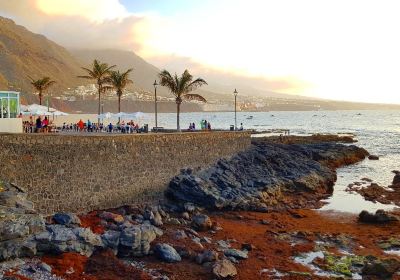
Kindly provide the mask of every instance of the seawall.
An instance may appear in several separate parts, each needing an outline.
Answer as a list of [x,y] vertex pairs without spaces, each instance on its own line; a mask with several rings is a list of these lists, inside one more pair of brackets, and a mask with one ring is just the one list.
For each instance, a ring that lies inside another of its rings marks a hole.
[[129,204],[150,203],[161,199],[170,179],[179,173],[181,168],[189,168],[206,167],[221,158],[229,157],[251,146],[250,132],[197,132],[193,133],[116,135],[82,135],[0,134],[0,177],[13,183],[25,189],[28,193],[28,198],[35,203],[35,207],[40,213],[49,214],[60,211],[85,212],[92,210],[111,208]]

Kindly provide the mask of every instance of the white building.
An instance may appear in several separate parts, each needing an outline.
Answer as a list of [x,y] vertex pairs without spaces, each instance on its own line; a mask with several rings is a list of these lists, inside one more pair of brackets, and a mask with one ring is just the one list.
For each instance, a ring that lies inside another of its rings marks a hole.
[[22,119],[20,116],[20,97],[19,92],[9,91],[0,91],[0,132],[17,133],[23,133]]

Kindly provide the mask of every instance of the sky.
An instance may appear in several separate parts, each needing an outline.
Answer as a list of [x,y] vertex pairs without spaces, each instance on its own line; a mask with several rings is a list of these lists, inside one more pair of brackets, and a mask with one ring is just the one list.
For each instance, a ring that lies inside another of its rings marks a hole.
[[197,0],[20,0],[16,1],[0,0],[0,14],[11,18],[35,32],[43,34],[64,46],[72,48],[115,48],[133,51],[158,67],[180,72],[187,68],[197,75],[235,87],[245,86],[285,93],[340,100],[386,103],[400,103],[400,37],[399,33],[400,19],[400,1],[396,0]]

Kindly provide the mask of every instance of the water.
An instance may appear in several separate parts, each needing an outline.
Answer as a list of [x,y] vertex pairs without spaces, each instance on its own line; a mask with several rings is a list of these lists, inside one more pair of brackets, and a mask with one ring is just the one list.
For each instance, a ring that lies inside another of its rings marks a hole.
[[[358,194],[351,194],[344,191],[349,184],[360,180],[365,177],[369,178],[384,186],[390,185],[394,175],[391,171],[400,169],[400,111],[315,111],[308,112],[238,112],[237,117],[238,127],[242,122],[245,129],[255,129],[259,131],[271,129],[290,129],[291,134],[305,135],[315,133],[353,133],[358,141],[357,145],[365,148],[372,154],[380,156],[380,160],[376,161],[365,160],[357,164],[338,169],[338,181],[336,182],[334,194],[327,200],[328,204],[321,210],[334,210],[346,212],[357,213],[365,209],[371,211],[379,209],[390,209],[394,207],[366,201]],[[190,122],[195,122],[198,128],[202,119],[210,121],[212,128],[225,129],[234,124],[234,113],[230,112],[215,113],[209,112],[181,114],[181,128],[188,127]],[[159,114],[159,125],[168,128],[174,128],[176,123],[176,114]],[[153,125],[154,115],[147,113],[142,121]],[[253,119],[246,119],[251,115]]]

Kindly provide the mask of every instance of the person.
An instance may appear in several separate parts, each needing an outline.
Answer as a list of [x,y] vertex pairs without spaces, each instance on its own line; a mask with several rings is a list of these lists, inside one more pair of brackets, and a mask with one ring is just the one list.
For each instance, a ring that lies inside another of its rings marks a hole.
[[41,130],[42,126],[42,121],[40,116],[38,116],[38,118],[36,120],[36,131],[38,134]]
[[211,126],[210,122],[207,122],[207,130],[211,130]]
[[208,124],[207,120],[204,120],[204,129],[207,130],[208,128]]
[[112,133],[113,129],[113,126],[111,122],[110,122],[108,126],[108,132],[111,133]]
[[193,123],[192,126],[193,131],[197,130],[196,129],[195,123]]
[[46,133],[48,132],[48,128],[49,122],[47,116],[46,116],[42,123],[42,127],[44,132]]
[[80,118],[80,120],[77,125],[77,127],[78,127],[80,131],[82,131],[84,127],[84,124],[82,120]]
[[87,130],[88,132],[92,132],[92,124],[90,120],[88,120],[87,123]]
[[241,123],[240,126],[239,130],[242,131],[243,131],[243,123]]

